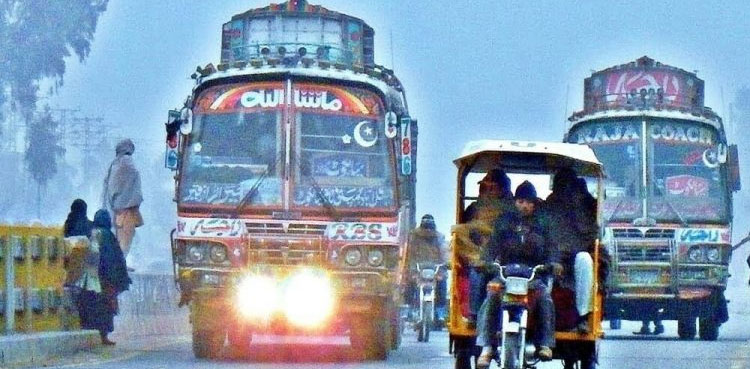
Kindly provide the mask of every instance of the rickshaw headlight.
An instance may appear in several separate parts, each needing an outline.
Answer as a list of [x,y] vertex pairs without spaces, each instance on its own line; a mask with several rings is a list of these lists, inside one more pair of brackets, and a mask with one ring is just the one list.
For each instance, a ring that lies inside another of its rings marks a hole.
[[376,267],[381,266],[384,260],[384,255],[382,251],[378,249],[373,249],[368,252],[368,262],[370,266]]
[[201,262],[203,261],[205,256],[204,253],[204,249],[202,245],[198,244],[194,244],[194,245],[189,246],[187,250],[187,257],[188,261],[195,263]]
[[718,247],[709,247],[706,251],[706,257],[708,261],[713,262],[719,262],[721,257],[721,255],[720,251]]
[[210,248],[210,259],[215,263],[222,263],[227,260],[227,251],[225,246],[223,245],[215,245]]
[[700,247],[696,246],[694,246],[689,249],[687,256],[688,256],[688,260],[692,262],[699,262],[703,261],[703,257],[704,257],[703,251]]
[[345,263],[351,266],[355,266],[360,264],[362,257],[362,252],[357,248],[351,248],[346,251],[345,256]]

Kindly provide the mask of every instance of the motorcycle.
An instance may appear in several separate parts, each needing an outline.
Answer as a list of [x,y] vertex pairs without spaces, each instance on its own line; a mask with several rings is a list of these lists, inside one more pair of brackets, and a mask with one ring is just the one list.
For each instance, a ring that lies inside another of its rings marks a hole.
[[529,287],[531,283],[538,275],[546,270],[545,265],[538,265],[532,268],[516,264],[505,266],[494,264],[498,271],[498,277],[503,287],[500,310],[502,318],[502,326],[500,339],[501,345],[498,351],[499,358],[495,357],[501,369],[515,369],[534,368],[539,361],[536,355],[535,345],[527,343],[527,324],[529,308]]
[[435,298],[437,266],[433,264],[425,263],[417,263],[418,292],[418,301],[419,305],[416,313],[417,317],[415,328],[417,332],[419,342],[429,342],[430,332],[433,326],[433,322],[435,314]]

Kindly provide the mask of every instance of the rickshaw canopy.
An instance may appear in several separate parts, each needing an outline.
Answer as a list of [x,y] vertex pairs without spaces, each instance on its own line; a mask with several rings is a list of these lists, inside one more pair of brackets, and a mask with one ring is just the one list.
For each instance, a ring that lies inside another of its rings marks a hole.
[[592,149],[586,145],[566,143],[534,141],[495,140],[479,140],[469,142],[465,145],[460,157],[454,160],[454,164],[459,168],[469,166],[472,172],[486,172],[494,168],[516,169],[526,172],[537,172],[541,173],[565,167],[569,167],[575,170],[578,175],[597,177],[603,175],[603,166],[596,157]]

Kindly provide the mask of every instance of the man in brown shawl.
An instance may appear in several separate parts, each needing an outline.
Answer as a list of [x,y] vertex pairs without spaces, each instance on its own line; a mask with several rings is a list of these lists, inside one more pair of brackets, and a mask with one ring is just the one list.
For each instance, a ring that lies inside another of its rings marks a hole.
[[110,166],[104,181],[102,197],[103,208],[108,210],[114,220],[116,235],[124,255],[128,254],[135,232],[135,228],[144,224],[139,209],[142,199],[140,175],[134,164],[132,157],[135,149],[134,143],[129,139],[124,139],[116,145],[116,156]]

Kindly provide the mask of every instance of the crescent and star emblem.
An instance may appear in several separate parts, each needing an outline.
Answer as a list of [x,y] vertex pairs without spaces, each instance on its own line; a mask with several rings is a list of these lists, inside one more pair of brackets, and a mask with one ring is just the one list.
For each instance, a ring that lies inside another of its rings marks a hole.
[[368,148],[373,146],[376,144],[378,137],[377,131],[373,127],[373,123],[369,121],[361,121],[355,126],[353,134],[354,139],[356,143],[363,147]]

